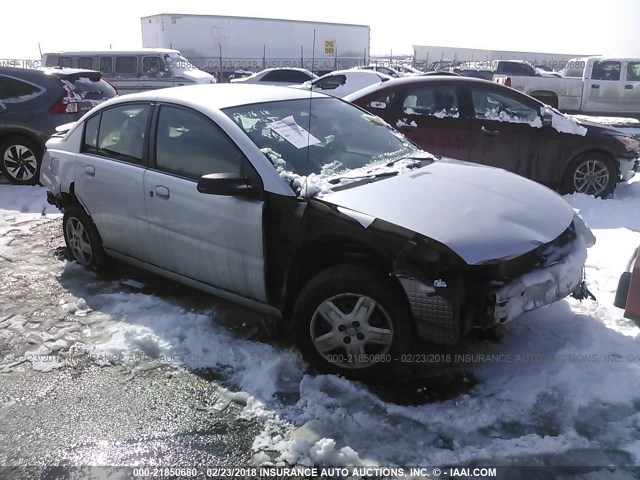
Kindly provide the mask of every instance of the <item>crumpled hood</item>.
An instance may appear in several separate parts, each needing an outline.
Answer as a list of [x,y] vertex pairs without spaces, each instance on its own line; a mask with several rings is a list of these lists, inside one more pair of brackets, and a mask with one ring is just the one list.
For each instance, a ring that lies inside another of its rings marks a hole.
[[542,244],[552,241],[568,228],[574,217],[574,210],[561,196],[544,186],[504,170],[448,159],[443,159],[411,172],[324,195],[321,200],[340,207],[343,213],[350,214],[345,209],[354,210],[352,217],[358,219],[357,212],[395,224],[445,244],[469,264],[475,264],[522,255]]

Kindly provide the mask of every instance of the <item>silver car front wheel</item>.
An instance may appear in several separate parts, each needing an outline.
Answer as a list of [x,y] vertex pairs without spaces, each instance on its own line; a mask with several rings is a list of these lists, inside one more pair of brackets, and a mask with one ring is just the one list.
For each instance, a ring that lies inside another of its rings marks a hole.
[[315,349],[327,362],[341,368],[354,369],[360,369],[368,367],[380,361],[380,356],[388,353],[393,343],[394,330],[392,322],[385,310],[374,300],[368,296],[346,293],[329,298],[319,305],[312,317],[310,324],[310,334]]
[[412,340],[413,322],[405,295],[400,285],[383,273],[363,266],[346,264],[331,267],[317,274],[307,282],[298,296],[293,313],[293,330],[296,342],[304,357],[319,371],[340,374],[353,378],[366,377],[397,366],[403,353],[407,350]]

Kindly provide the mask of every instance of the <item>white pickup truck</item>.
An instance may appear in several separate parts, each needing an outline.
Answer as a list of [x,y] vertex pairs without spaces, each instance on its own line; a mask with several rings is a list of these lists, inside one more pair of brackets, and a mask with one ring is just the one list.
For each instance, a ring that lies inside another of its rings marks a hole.
[[562,72],[562,78],[494,75],[493,81],[514,88],[564,112],[613,115],[640,116],[640,58],[598,57],[573,58]]

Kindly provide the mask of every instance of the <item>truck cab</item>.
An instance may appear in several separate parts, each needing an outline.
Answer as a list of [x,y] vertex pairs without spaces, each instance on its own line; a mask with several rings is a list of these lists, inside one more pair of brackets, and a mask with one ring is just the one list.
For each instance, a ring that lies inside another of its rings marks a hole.
[[613,115],[627,115],[640,116],[640,57],[603,57],[598,56],[571,59],[561,72],[562,78],[546,77],[524,77],[512,75],[494,75],[493,80],[521,91],[565,112]]

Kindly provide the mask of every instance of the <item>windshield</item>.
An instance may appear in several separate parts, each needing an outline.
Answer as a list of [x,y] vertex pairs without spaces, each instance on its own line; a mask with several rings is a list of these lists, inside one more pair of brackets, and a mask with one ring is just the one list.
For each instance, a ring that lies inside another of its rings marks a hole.
[[175,53],[165,54],[164,58],[168,65],[172,68],[186,70],[193,70],[197,69],[190,61],[183,56]]
[[[314,98],[263,103],[230,108],[223,110],[252,140],[280,171],[289,172],[303,177],[314,175],[329,178],[349,176],[365,176],[368,167],[391,166],[400,160],[418,155],[423,152],[380,119],[336,98]],[[378,169],[372,175],[379,175]]]

